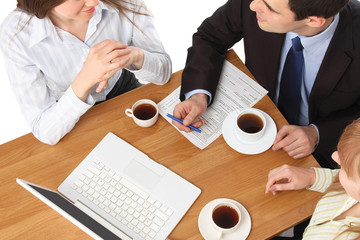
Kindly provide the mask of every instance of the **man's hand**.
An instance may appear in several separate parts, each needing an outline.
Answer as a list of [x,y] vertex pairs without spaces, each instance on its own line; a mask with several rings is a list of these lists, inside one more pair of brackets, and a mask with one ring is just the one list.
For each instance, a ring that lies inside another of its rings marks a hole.
[[190,97],[189,99],[182,102],[176,105],[173,114],[175,117],[183,120],[183,124],[181,124],[173,120],[172,123],[181,130],[187,132],[189,132],[194,131],[188,127],[187,126],[191,124],[195,127],[200,128],[205,122],[204,120],[194,121],[197,119],[206,111],[207,107],[207,100],[208,96],[205,94],[201,93],[197,93]]
[[318,141],[318,136],[315,127],[311,125],[307,126],[286,125],[281,128],[276,137],[272,149],[275,151],[281,149],[285,150],[288,154],[290,156],[296,159],[302,158],[312,154]]

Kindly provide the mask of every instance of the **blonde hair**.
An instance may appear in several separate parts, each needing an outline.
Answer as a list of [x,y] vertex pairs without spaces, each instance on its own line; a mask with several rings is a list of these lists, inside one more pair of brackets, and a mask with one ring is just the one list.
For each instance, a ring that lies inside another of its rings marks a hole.
[[[356,177],[360,177],[360,118],[359,118],[346,127],[342,134],[337,146],[340,162],[341,160],[341,168],[345,171],[347,175],[350,179],[354,179]],[[358,233],[358,235],[355,239],[360,239],[360,225],[350,223],[347,229],[340,233],[335,239],[340,238],[343,234],[352,232],[353,233]],[[340,183],[338,175],[334,182],[330,187],[327,192],[334,191],[341,193],[346,192]]]

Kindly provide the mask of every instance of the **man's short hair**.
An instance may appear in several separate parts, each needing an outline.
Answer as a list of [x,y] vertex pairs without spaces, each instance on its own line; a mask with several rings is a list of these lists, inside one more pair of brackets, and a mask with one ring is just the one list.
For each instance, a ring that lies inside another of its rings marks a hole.
[[311,16],[315,16],[327,18],[331,17],[335,15],[339,12],[347,5],[350,0],[289,0],[289,4],[290,10],[294,12],[296,16],[296,20],[301,20]]

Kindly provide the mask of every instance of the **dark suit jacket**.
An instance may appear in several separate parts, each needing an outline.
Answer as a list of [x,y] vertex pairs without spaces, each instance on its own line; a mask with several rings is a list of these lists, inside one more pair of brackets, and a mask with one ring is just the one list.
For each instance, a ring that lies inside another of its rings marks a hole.
[[[227,50],[243,38],[245,53],[245,64],[258,82],[269,91],[268,95],[272,100],[275,92],[282,47],[285,34],[279,34],[266,32],[260,29],[257,23],[256,14],[249,9],[250,0],[229,0],[225,5],[221,7],[210,17],[205,20],[193,37],[193,46],[189,48],[186,65],[183,72],[180,99],[184,101],[184,94],[194,89],[204,89],[210,91],[214,96]],[[321,65],[309,98],[309,121],[318,127],[320,135],[320,143],[313,154],[322,166],[335,167],[336,163],[331,160],[331,153],[335,150],[339,138],[345,126],[360,116],[360,1],[353,0],[341,11],[339,23]]]

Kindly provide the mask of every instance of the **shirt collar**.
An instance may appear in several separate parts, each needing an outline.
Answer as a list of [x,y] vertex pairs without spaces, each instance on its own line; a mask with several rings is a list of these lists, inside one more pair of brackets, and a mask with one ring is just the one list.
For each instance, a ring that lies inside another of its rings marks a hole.
[[102,18],[106,17],[106,14],[117,14],[116,10],[113,8],[101,2],[100,1],[98,6],[96,6],[94,16],[90,19],[86,36],[85,42],[96,32],[97,26],[101,20]]
[[108,5],[107,5],[100,1],[97,7],[95,7],[102,10],[106,10],[110,12],[117,12],[114,8]]
[[[34,16],[33,16],[29,23],[30,36],[29,37],[29,46],[30,48],[39,43],[46,38],[51,37],[55,38],[60,41],[61,41],[61,39],[56,30],[56,28],[49,18],[47,17],[40,19]],[[98,5],[96,6],[94,15],[90,21],[94,23],[96,25],[101,19],[102,14],[105,12],[113,13],[117,13],[117,11],[113,8],[105,4],[100,1]]]
[[332,38],[333,35],[335,31],[339,21],[339,13],[334,16],[334,19],[327,29],[326,29],[322,32],[316,35],[309,37],[304,36],[291,32],[288,33],[289,38],[291,39],[297,36],[299,36],[301,43],[306,51],[315,52],[327,39]]
[[57,36],[58,38],[55,27],[52,23],[50,19],[46,17],[42,19],[36,18],[38,17],[33,16],[29,23],[29,29],[30,33],[29,40],[29,46],[30,48],[42,41],[44,39],[50,36]]

